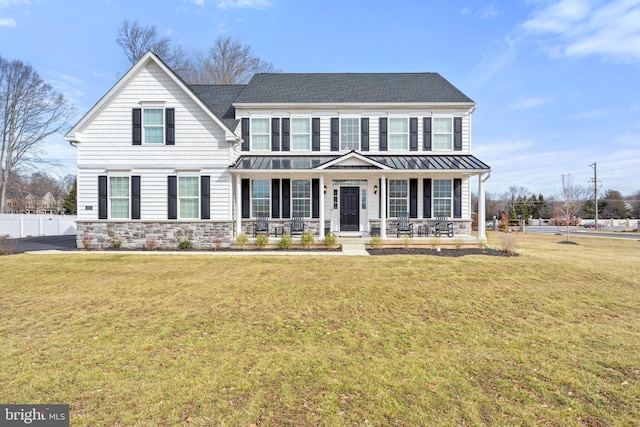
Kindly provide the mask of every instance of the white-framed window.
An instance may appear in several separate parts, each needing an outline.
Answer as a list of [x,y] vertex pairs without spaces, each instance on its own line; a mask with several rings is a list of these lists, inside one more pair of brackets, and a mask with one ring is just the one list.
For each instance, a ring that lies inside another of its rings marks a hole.
[[361,189],[361,209],[367,209],[367,192],[366,188],[362,188],[364,189]]
[[388,118],[388,150],[408,150],[409,138],[409,118]]
[[389,217],[398,217],[399,214],[408,213],[408,180],[389,180]]
[[340,118],[340,146],[341,150],[359,150],[360,146],[360,118]]
[[433,146],[433,150],[452,150],[453,146],[453,118],[449,117],[433,117],[433,124],[432,134]]
[[123,177],[113,176],[109,178],[109,217],[113,219],[128,219],[130,216],[130,182],[129,177]]
[[185,176],[178,176],[178,210],[180,219],[196,219],[200,217],[200,197],[199,184],[200,180],[199,177]]
[[291,134],[291,150],[304,151],[309,151],[311,148],[311,118],[291,118],[291,126],[290,130]]
[[145,144],[164,144],[165,140],[164,115],[164,108],[153,108],[147,107],[142,109],[142,118],[143,140]]
[[292,216],[311,217],[311,186],[309,180],[292,180],[291,186]]
[[269,216],[270,198],[270,180],[253,180],[252,183],[251,195],[252,217],[256,218],[259,214]]
[[433,182],[433,216],[443,216],[450,217],[452,210],[452,180],[447,179],[445,180],[441,180],[435,179]]
[[336,210],[338,209],[338,191],[339,190],[335,189],[333,191],[333,209]]
[[251,118],[251,123],[250,128],[251,134],[250,138],[251,144],[251,150],[270,150],[270,118]]

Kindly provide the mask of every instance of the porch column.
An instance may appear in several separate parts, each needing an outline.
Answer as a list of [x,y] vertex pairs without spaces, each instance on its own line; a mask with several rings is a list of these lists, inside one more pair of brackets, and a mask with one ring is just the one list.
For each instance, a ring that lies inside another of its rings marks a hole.
[[380,235],[381,239],[386,239],[387,235],[386,234],[386,219],[387,215],[386,208],[386,177],[383,175],[381,178],[381,187],[380,185],[381,197],[380,214],[381,226]]
[[319,239],[325,239],[324,221],[325,222],[324,216],[325,212],[324,207],[326,193],[325,195],[324,190],[325,183],[324,176],[321,175],[319,179],[319,189],[320,193],[319,202]]
[[241,178],[238,174],[235,178],[236,189],[235,194],[236,198],[235,207],[235,220],[236,224],[235,229],[235,237],[239,236],[241,233],[242,208],[242,182]]
[[484,174],[478,175],[478,181],[479,185],[478,190],[478,240],[486,240],[486,218],[485,195],[485,181],[489,179],[490,175],[490,172],[485,175]]

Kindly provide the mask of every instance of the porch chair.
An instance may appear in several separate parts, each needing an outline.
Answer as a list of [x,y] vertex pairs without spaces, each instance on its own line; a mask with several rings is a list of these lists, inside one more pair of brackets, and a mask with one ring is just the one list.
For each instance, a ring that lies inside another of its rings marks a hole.
[[403,213],[398,215],[397,233],[397,237],[400,237],[401,234],[406,234],[412,237],[414,233],[413,228],[413,224],[409,220],[409,213]]
[[254,223],[254,227],[253,236],[255,237],[259,234],[266,234],[268,237],[269,233],[268,216],[264,214],[258,214],[256,217],[256,222]]
[[295,234],[303,234],[305,231],[305,224],[302,217],[297,216],[293,216],[292,219],[290,231],[292,236]]
[[449,237],[454,237],[453,223],[449,221],[445,215],[441,214],[437,214],[435,218],[434,233],[435,236],[439,237],[443,234],[445,234]]

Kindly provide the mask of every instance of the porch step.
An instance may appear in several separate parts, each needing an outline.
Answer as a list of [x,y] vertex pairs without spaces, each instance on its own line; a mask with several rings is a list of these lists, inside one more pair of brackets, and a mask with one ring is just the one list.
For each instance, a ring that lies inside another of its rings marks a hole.
[[369,253],[366,251],[364,241],[362,242],[342,242],[342,251],[344,255],[351,256],[369,256]]

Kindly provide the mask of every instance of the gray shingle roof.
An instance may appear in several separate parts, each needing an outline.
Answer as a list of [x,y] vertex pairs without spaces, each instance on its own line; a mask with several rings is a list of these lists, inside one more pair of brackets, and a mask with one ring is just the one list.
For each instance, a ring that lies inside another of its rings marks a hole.
[[199,99],[227,126],[229,130],[234,131],[240,121],[235,119],[235,108],[231,105],[245,87],[245,85],[191,85],[190,88]]
[[236,104],[251,103],[411,103],[444,103],[455,102],[472,103],[472,100],[437,73],[310,73],[306,74],[290,73],[261,73],[255,75],[235,101]]

